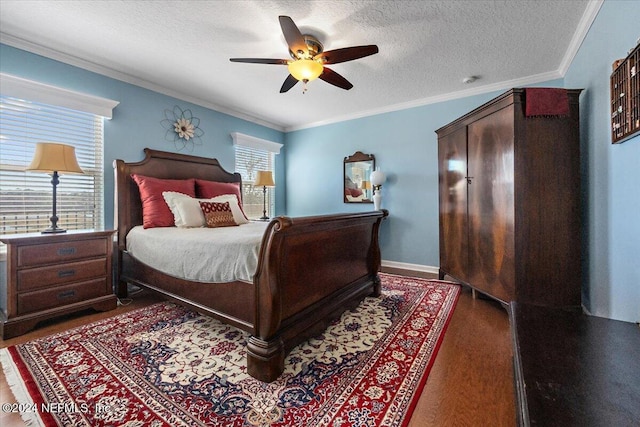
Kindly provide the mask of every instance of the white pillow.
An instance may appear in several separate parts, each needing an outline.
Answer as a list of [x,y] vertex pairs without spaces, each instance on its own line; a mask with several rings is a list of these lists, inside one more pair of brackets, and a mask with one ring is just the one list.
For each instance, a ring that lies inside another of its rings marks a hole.
[[216,202],[229,202],[230,207],[236,224],[244,224],[249,222],[239,206],[237,196],[232,194],[219,196],[209,199],[196,199],[182,193],[176,192],[163,192],[162,194],[174,217],[175,226],[184,228],[193,227],[205,227],[206,221],[199,204],[200,201]]
[[204,216],[196,199],[182,193],[168,191],[170,192],[163,192],[162,195],[166,202],[174,217],[174,222],[177,227],[200,227],[204,226],[205,220]]

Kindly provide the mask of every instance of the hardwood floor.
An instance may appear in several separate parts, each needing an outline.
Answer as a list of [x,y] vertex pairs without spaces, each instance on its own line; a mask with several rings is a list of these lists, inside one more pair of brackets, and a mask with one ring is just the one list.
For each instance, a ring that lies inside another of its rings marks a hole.
[[[515,426],[515,397],[513,385],[512,356],[508,315],[505,309],[491,299],[473,299],[469,288],[463,288],[455,310],[423,391],[408,427],[451,426]],[[119,305],[117,309],[104,313],[86,313],[42,325],[36,330],[19,337],[0,342],[0,348],[25,342],[148,305],[160,300],[146,291],[133,296],[131,304],[125,306]],[[0,403],[15,402],[3,372],[0,372]],[[25,425],[18,414],[0,413],[0,425],[8,427]],[[383,269],[388,272],[398,274],[408,273],[399,270]],[[410,274],[432,278],[431,274]]]
[[[408,427],[457,426],[489,426],[496,427],[516,425],[511,338],[508,313],[499,303],[486,297],[474,298],[470,288],[463,286],[454,312],[427,380]],[[407,274],[428,278],[438,278],[434,275],[385,268],[383,271],[396,274]]]

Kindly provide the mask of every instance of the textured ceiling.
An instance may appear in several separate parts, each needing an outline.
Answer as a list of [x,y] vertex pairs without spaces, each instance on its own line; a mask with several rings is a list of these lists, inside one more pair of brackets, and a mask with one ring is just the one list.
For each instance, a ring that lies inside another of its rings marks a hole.
[[[0,41],[189,101],[284,130],[296,129],[478,93],[548,80],[562,76],[601,4],[601,0],[409,1],[134,1],[25,1],[1,0],[0,5]],[[288,73],[286,66],[231,63],[230,57],[290,58],[278,21],[278,15],[290,15],[302,32],[318,37],[327,50],[358,45],[377,44],[380,50],[378,54],[357,60],[329,66],[353,83],[353,89],[345,91],[318,80],[309,83],[305,94],[300,83],[283,95],[278,91]],[[474,84],[461,83],[466,76],[480,77]]]

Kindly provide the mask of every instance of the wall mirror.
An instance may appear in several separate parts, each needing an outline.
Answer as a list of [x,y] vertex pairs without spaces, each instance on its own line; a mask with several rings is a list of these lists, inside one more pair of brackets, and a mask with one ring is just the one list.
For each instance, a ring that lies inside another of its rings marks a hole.
[[371,154],[367,154],[357,151],[353,155],[344,158],[344,203],[373,203],[372,198],[372,193],[373,189],[371,184],[370,175],[375,169],[375,157]]

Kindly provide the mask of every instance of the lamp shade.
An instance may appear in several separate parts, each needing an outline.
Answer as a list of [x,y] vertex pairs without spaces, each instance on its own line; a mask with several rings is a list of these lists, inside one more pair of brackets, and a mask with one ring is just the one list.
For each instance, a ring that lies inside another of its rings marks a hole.
[[370,178],[371,184],[375,186],[380,186],[385,182],[386,178],[385,174],[377,168],[375,171],[371,173]]
[[37,142],[34,156],[31,163],[25,170],[39,172],[50,172],[67,173],[82,174],[83,172],[78,163],[75,154],[75,147],[63,144],[50,142]]
[[256,177],[254,182],[254,186],[259,186],[274,187],[275,185],[273,178],[272,172],[270,171],[257,171]]
[[323,65],[316,61],[309,59],[301,59],[294,61],[290,62],[288,66],[288,70],[293,77],[300,81],[311,81],[317,78],[322,74],[323,70]]

